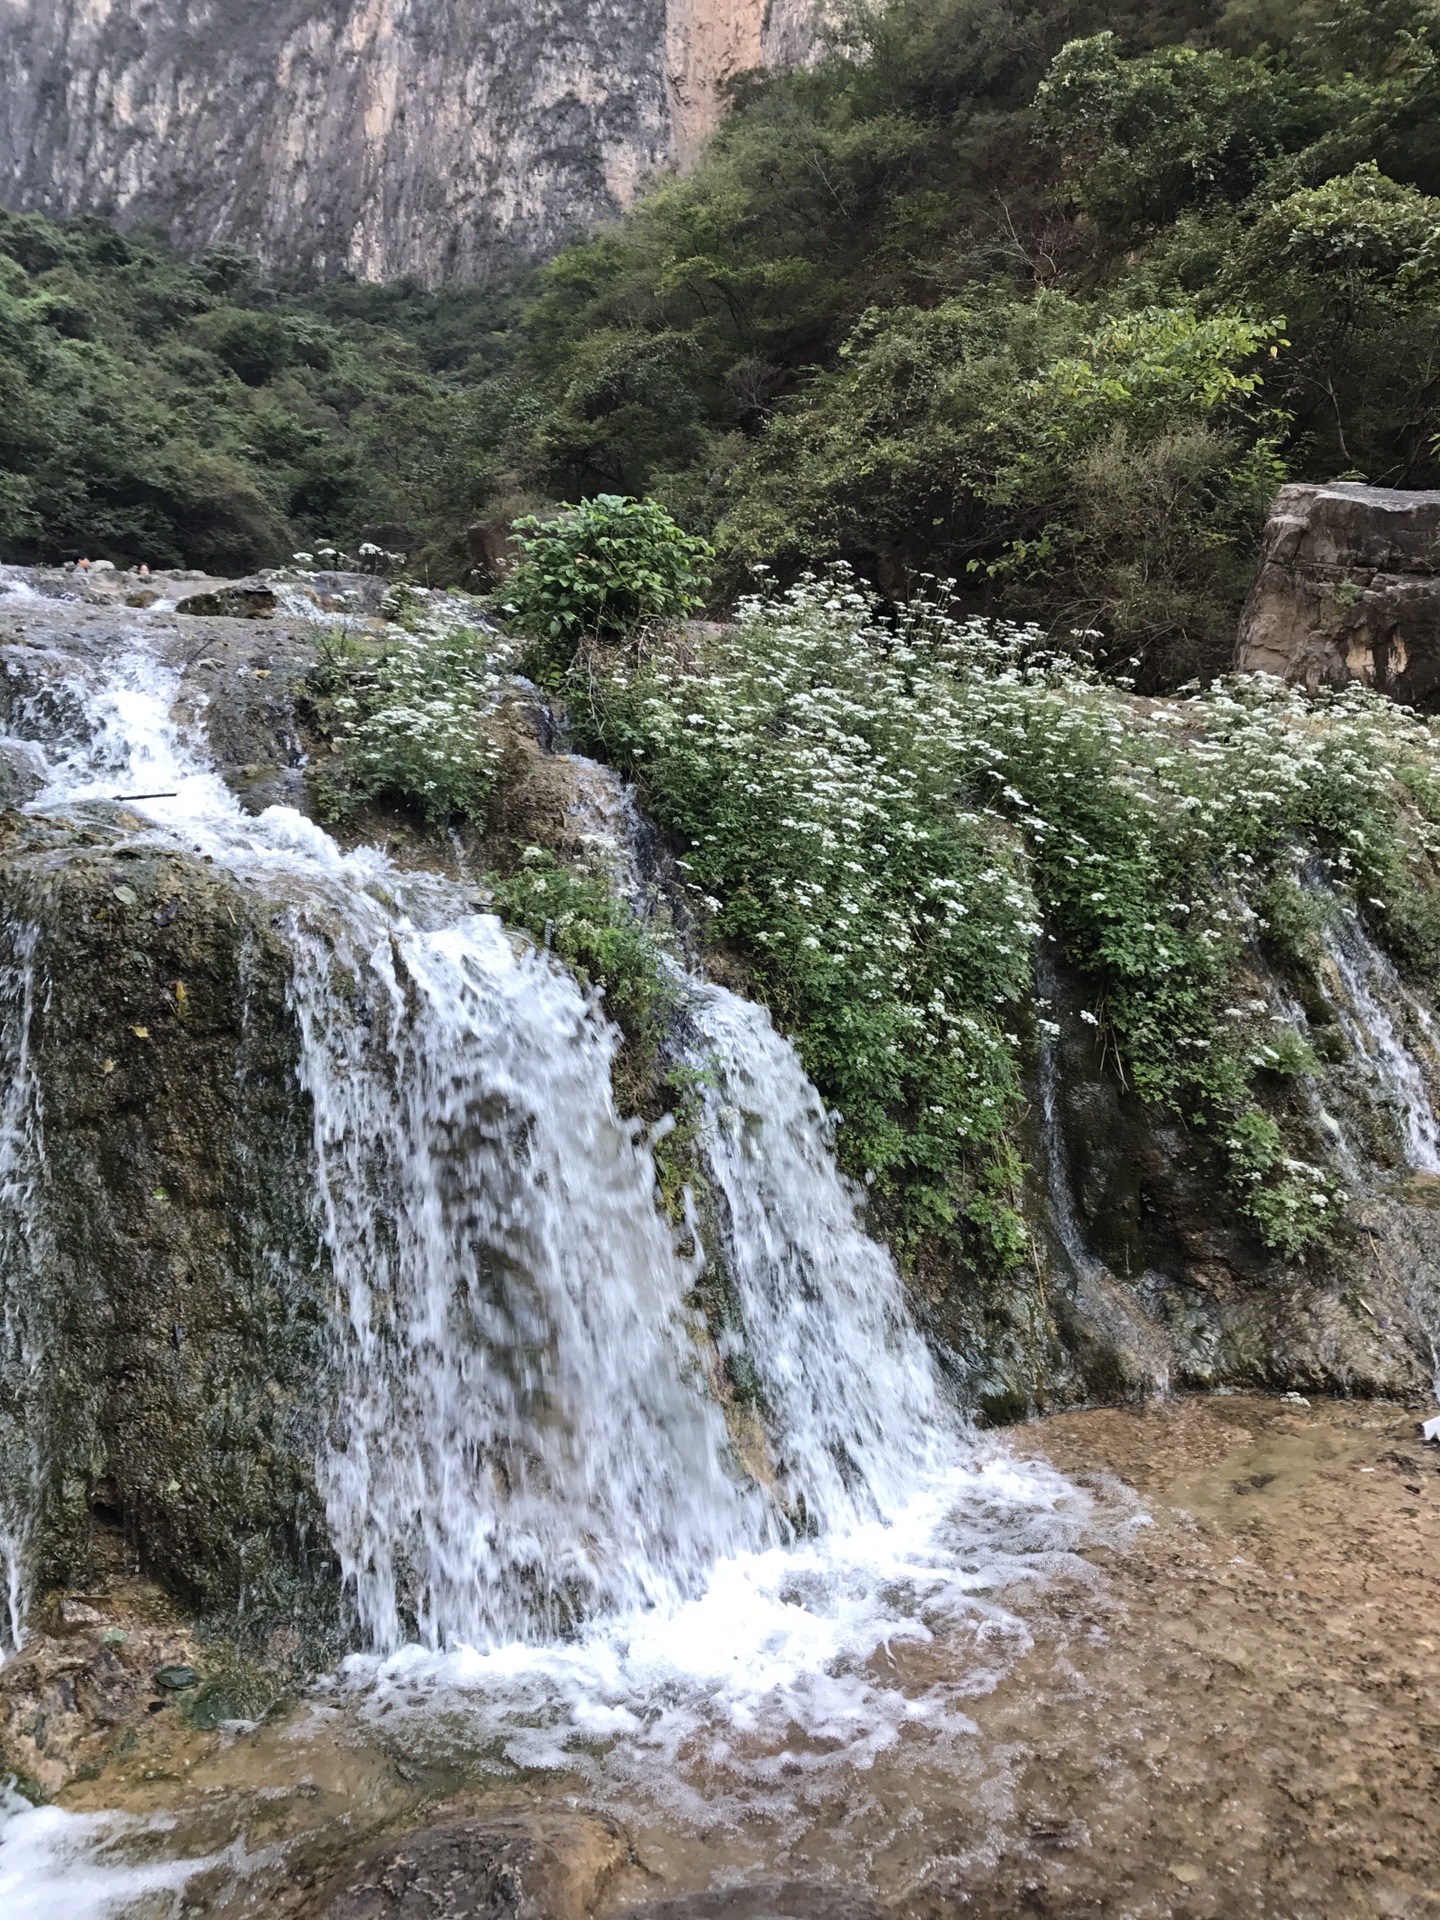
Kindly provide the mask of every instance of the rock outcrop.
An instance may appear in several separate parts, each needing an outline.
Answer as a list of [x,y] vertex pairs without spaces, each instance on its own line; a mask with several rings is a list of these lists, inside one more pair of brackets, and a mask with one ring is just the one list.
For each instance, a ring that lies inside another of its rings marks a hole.
[[[62,1587],[91,1605],[119,1551],[192,1612],[270,1662],[281,1626],[322,1647],[348,1630],[317,1462],[329,1444],[338,1391],[335,1285],[319,1203],[312,1096],[302,1078],[292,908],[278,869],[255,867],[242,879],[186,840],[156,836],[117,788],[26,813],[39,777],[27,756],[78,742],[87,723],[76,688],[86,672],[139,640],[176,674],[173,720],[204,727],[216,768],[250,811],[278,800],[304,808],[317,692],[306,687],[321,629],[288,601],[302,589],[280,580],[268,618],[179,613],[182,591],[227,600],[227,583],[156,576],[154,604],[132,609],[125,578],[13,572],[0,605],[0,741],[20,790],[0,802],[0,1582],[19,1549],[4,1516],[29,1516],[23,1554],[32,1595]],[[1116,1084],[1072,980],[1050,981],[1058,1033],[1034,1067],[1024,1203],[1035,1259],[994,1286],[951,1268],[912,1274],[912,1299],[966,1396],[995,1420],[1082,1399],[1138,1397],[1170,1384],[1406,1395],[1424,1392],[1440,1310],[1440,1175],[1407,1149],[1399,1068],[1440,1087],[1432,1008],[1390,974],[1357,928],[1334,938],[1351,971],[1372,968],[1370,998],[1389,1007],[1384,1034],[1370,1034],[1336,963],[1312,985],[1257,975],[1247,990],[1302,998],[1304,1030],[1321,1065],[1295,1086],[1308,1157],[1334,1167],[1353,1198],[1345,1238],[1301,1268],[1269,1257],[1234,1212],[1214,1146]],[[463,877],[468,900],[502,845],[525,844],[583,863],[607,805],[600,769],[558,753],[533,688],[511,699],[490,836],[459,847],[390,815],[358,822],[401,866],[432,865]],[[84,1684],[106,1713],[148,1712],[147,1676],[173,1653],[138,1636],[130,1657],[111,1656],[108,1617],[32,1661],[10,1732],[35,1718],[26,1702]],[[65,1751],[10,1748],[28,1775],[84,1762],[89,1736],[79,1724]],[[375,592],[374,582],[307,582],[317,603]],[[368,1031],[373,1010],[358,999],[354,1023]]]
[[0,203],[54,215],[94,212],[160,228],[187,252],[221,241],[246,247],[272,265],[365,278],[479,279],[512,261],[541,257],[624,208],[648,174],[689,156],[722,109],[720,89],[731,74],[770,59],[801,58],[809,45],[809,0],[369,0],[339,8],[318,0],[259,0],[240,8],[221,0],[124,0],[102,7],[0,0]]
[[1345,483],[1290,486],[1280,489],[1266,527],[1258,578],[1242,612],[1235,664],[1239,671],[1269,673],[1313,691],[1357,681],[1424,711],[1440,708],[1440,492],[1406,492]]

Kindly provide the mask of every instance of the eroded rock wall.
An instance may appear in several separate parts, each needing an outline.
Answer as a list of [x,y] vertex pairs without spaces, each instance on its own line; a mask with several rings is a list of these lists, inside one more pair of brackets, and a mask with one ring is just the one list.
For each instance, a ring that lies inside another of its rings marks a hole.
[[1440,706],[1440,491],[1402,491],[1341,482],[1327,485],[1293,484],[1280,489],[1266,524],[1257,581],[1242,611],[1235,662],[1239,672],[1267,672],[1310,691],[1357,682],[1429,712]]
[[540,257],[623,209],[647,177],[672,159],[689,157],[722,108],[718,88],[735,72],[769,58],[800,58],[809,43],[805,0],[444,0],[0,0],[0,202],[57,216],[89,211],[159,227],[187,252],[221,241],[250,248],[271,264],[364,278],[479,279],[517,259]]

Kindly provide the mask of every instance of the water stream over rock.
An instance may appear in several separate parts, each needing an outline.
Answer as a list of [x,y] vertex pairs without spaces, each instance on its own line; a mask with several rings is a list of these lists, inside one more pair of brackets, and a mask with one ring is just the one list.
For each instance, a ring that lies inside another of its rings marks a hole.
[[[200,733],[175,719],[181,679],[140,622],[121,620],[109,649],[35,663],[37,692],[12,703],[11,729],[41,778],[27,814],[55,826],[99,824],[125,848],[199,861],[251,896],[288,955],[298,1079],[311,1111],[310,1201],[332,1308],[313,1476],[364,1651],[347,1664],[344,1697],[437,1724],[436,1700],[464,1702],[462,1746],[513,1767],[588,1765],[678,1780],[696,1740],[713,1755],[762,1736],[776,1778],[796,1737],[813,1749],[795,1768],[863,1761],[911,1725],[948,1725],[957,1685],[905,1691],[870,1671],[877,1649],[992,1617],[983,1593],[1069,1544],[1088,1504],[1056,1476],[977,1442],[945,1399],[888,1254],[862,1230],[855,1195],[836,1170],[821,1102],[766,1014],[715,985],[690,989],[687,1044],[710,1083],[702,1145],[748,1366],[762,1402],[776,1484],[768,1489],[744,1471],[711,1388],[688,1292],[697,1267],[655,1205],[655,1171],[641,1130],[617,1114],[609,1080],[615,1033],[565,972],[482,910],[466,886],[401,871],[374,849],[349,853],[292,807],[246,813],[217,772]],[[0,1019],[9,1070],[0,1122],[0,1230],[7,1238],[4,1363],[11,1407],[27,1413],[28,1474],[9,1471],[2,1513],[13,1640],[20,1641],[35,1516],[63,1434],[35,1387],[46,1294],[23,1279],[47,1233],[46,1152],[28,1062],[31,1006],[44,978],[44,937],[12,928]],[[132,1891],[87,1860],[85,1831],[52,1813],[14,1816],[0,1858],[0,1885],[21,1913],[64,1886],[74,1915],[127,1912]],[[307,1281],[304,1249],[273,1243],[263,1254],[278,1288]],[[185,1877],[167,1857],[149,1888],[167,1901]]]

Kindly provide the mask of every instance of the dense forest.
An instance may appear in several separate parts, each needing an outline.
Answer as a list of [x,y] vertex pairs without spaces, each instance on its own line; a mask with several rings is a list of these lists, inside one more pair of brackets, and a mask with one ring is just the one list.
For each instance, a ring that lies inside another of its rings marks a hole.
[[246,258],[218,249],[193,264],[99,221],[0,216],[0,543],[9,559],[91,556],[240,570],[324,537],[405,545],[417,576],[458,581],[492,559],[514,514],[596,493],[651,494],[718,549],[712,594],[731,597],[758,563],[788,575],[837,556],[893,594],[927,573],[955,576],[977,605],[1095,635],[1099,652],[1170,686],[1225,661],[1265,504],[1285,475],[1428,487],[1440,480],[1440,79],[1429,0],[1236,0],[1227,8],[1040,0],[899,0],[844,10],[828,57],[807,69],[745,78],[696,172],[659,181],[625,221],[524,279],[486,289],[277,285]]

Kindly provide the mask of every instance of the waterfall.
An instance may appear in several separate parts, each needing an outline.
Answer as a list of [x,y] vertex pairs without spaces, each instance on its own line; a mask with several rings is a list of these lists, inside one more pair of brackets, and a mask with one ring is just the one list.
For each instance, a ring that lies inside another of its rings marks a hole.
[[[1339,1020],[1358,1058],[1368,1064],[1382,1105],[1389,1109],[1397,1127],[1406,1165],[1417,1171],[1440,1172],[1440,1132],[1422,1066],[1405,1041],[1395,1014],[1411,1004],[1391,962],[1371,942],[1357,918],[1348,915],[1327,929],[1324,945],[1343,987],[1343,995],[1330,996]],[[1411,1010],[1424,1026],[1429,1020],[1418,1007]]]
[[0,1273],[8,1277],[0,1302],[0,1365],[7,1379],[16,1383],[15,1405],[0,1412],[0,1576],[4,1583],[4,1616],[0,1623],[0,1659],[6,1643],[17,1649],[23,1642],[24,1564],[27,1531],[40,1487],[39,1422],[31,1390],[42,1360],[43,1330],[37,1323],[35,1276],[40,1249],[34,1232],[41,1213],[38,1190],[43,1172],[42,1114],[31,1043],[37,988],[35,957],[38,929],[32,922],[6,927],[1,935],[9,951],[0,969]]
[[[764,1592],[745,1630],[761,1634],[792,1572],[796,1518],[811,1543],[891,1530],[867,1589],[865,1633],[892,1631],[897,1542],[921,1593],[946,1586],[948,1556],[920,1546],[958,1498],[990,1472],[941,1398],[929,1355],[909,1321],[894,1261],[860,1226],[857,1194],[838,1174],[820,1099],[764,1012],[715,987],[690,987],[692,1048],[712,1083],[702,1144],[722,1246],[710,1249],[732,1286],[781,1488],[778,1501],[744,1472],[707,1378],[701,1329],[686,1299],[705,1253],[682,1255],[658,1208],[648,1146],[614,1109],[610,1070],[616,1035],[566,972],[486,914],[463,886],[399,871],[374,849],[345,855],[321,828],[286,806],[247,816],[173,715],[180,677],[151,651],[143,618],[118,631],[114,653],[70,668],[41,741],[46,786],[30,806],[38,814],[140,792],[141,838],[207,856],[272,903],[291,950],[302,1085],[313,1106],[314,1198],[333,1275],[338,1393],[317,1467],[332,1536],[369,1645],[382,1658],[413,1642],[421,1656],[514,1660],[516,1647],[631,1648],[695,1608],[712,1615],[727,1579]],[[596,832],[625,826],[599,793]],[[1064,1492],[1040,1475],[1046,1512]]]
[[433,931],[396,923],[367,896],[326,936],[296,917],[292,930],[305,1085],[312,1096],[326,1234],[347,1324],[340,1436],[324,1463],[330,1522],[372,1643],[388,1649],[417,1634],[429,1646],[551,1637],[578,1616],[676,1601],[718,1555],[765,1535],[766,1509],[727,1465],[724,1420],[704,1391],[682,1300],[690,1276],[654,1203],[654,1167],[612,1107],[609,1030],[590,1016],[572,981],[541,956],[513,945],[494,920],[476,915]]
[[922,1479],[945,1464],[950,1422],[939,1400],[931,1359],[907,1315],[894,1261],[858,1224],[858,1196],[838,1175],[831,1150],[829,1120],[792,1047],[777,1034],[764,1010],[712,985],[698,991],[692,1017],[708,1054],[712,1083],[707,1095],[704,1149],[709,1172],[723,1203],[724,1264],[741,1306],[748,1362],[758,1377],[781,1447],[783,1480],[811,1523],[828,1532],[891,1512]]
[[[603,1012],[549,956],[505,930],[464,885],[404,872],[370,848],[348,853],[291,807],[243,813],[196,735],[175,722],[179,677],[150,643],[167,629],[164,607],[117,622],[104,643],[39,663],[36,699],[11,703],[12,726],[44,785],[29,810],[50,817],[139,792],[120,819],[132,841],[204,857],[261,897],[289,950],[301,1086],[311,1105],[313,1203],[333,1281],[333,1392],[315,1465],[332,1538],[368,1644],[326,1685],[331,1702],[467,1765],[577,1768],[710,1818],[720,1806],[790,1808],[902,1740],[965,1738],[965,1701],[1005,1671],[1027,1634],[992,1596],[1059,1563],[1095,1520],[1095,1504],[1053,1472],[973,1437],[945,1403],[889,1254],[863,1230],[859,1195],[835,1167],[829,1119],[797,1056],[760,1008],[693,980],[677,1038],[707,1088],[700,1143],[708,1246],[677,1238],[656,1203],[656,1173],[643,1131],[616,1112],[610,1079],[616,1037]],[[159,1826],[14,1808],[0,1804],[0,1889],[26,1912],[65,1909],[95,1920],[149,1897],[166,1904],[206,1862],[174,1859]],[[39,1083],[30,1061],[30,1010],[44,990],[45,930],[13,934],[0,982],[0,1228],[35,1253],[44,1238]],[[776,1486],[752,1478],[712,1387],[713,1339],[690,1300],[705,1264],[723,1272]],[[46,1469],[42,1421],[1,1510],[14,1629],[23,1615],[24,1502]],[[26,1317],[25,1258],[6,1250],[4,1364],[35,1370],[45,1329]],[[601,768],[586,831],[618,845],[638,831],[632,806]],[[952,1646],[921,1678],[901,1679],[891,1645],[948,1638]]]

